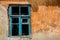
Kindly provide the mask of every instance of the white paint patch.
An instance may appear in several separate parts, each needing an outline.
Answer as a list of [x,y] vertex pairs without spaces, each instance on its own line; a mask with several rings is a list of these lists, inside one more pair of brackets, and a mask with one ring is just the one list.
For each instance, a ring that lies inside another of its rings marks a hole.
[[0,30],[1,28],[0,33],[1,33],[0,36],[0,40],[6,40],[8,36],[8,19],[7,10],[4,6],[0,4]]

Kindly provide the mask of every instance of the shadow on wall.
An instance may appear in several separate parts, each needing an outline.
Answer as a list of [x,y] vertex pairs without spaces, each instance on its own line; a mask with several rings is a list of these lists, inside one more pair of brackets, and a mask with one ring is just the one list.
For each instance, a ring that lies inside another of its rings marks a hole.
[[38,7],[39,5],[42,6],[59,6],[60,8],[60,0],[42,0],[44,1],[40,0],[36,1],[37,0],[27,0],[31,3],[33,11],[36,12],[38,11]]

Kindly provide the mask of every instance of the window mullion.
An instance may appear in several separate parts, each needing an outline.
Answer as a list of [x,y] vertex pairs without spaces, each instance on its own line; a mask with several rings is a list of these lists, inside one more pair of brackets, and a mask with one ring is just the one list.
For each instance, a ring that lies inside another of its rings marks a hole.
[[12,36],[12,20],[10,16],[10,36]]

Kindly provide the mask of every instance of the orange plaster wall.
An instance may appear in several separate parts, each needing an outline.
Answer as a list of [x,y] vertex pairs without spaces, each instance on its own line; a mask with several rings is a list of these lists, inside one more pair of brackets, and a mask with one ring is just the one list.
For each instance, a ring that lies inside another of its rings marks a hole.
[[47,32],[45,31],[50,32],[51,32],[55,34],[60,34],[60,7],[56,6],[47,6],[49,7],[45,6],[39,6],[39,8],[38,12],[32,12],[31,16],[32,18],[31,17],[32,23],[31,21],[32,25],[32,30],[33,34],[35,32],[43,31],[41,32]]
[[[60,34],[60,7],[56,6],[38,6],[38,11],[37,12],[33,12],[31,9],[31,21],[32,33],[43,32],[47,32],[45,31],[50,32],[51,32],[55,34]],[[6,5],[11,4],[30,4],[27,2],[24,3],[23,1],[22,3],[18,2],[4,2],[4,4],[2,0],[1,4],[7,7],[9,7]]]

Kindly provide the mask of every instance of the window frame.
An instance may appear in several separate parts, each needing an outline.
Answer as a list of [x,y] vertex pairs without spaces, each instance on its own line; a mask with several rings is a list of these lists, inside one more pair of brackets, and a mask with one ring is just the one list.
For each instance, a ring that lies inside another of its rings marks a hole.
[[[9,6],[9,10],[10,20],[10,36],[12,36],[12,24],[11,26],[12,22],[12,19],[10,18],[15,17],[13,18],[18,17],[19,19],[19,36],[22,36],[22,18],[21,17],[27,16],[30,18],[26,18],[29,19],[31,18],[28,16],[30,16],[30,6],[26,6],[22,5],[24,6],[17,6],[19,7],[19,15],[12,15],[12,7],[18,7],[16,6]],[[21,13],[20,12],[20,8],[23,7],[28,7],[28,13],[29,15],[22,15],[24,16],[20,15]],[[32,24],[28,23],[29,25],[28,29],[29,27],[29,36],[31,33],[31,25]],[[20,28],[20,26],[21,26],[21,27]]]

